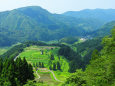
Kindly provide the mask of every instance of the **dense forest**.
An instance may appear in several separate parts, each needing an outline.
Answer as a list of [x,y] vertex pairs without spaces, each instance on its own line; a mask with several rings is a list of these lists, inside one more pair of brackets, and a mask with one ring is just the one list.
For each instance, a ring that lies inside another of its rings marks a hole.
[[21,86],[27,82],[27,80],[33,80],[34,79],[33,68],[31,64],[28,64],[25,58],[23,60],[19,58],[15,59],[17,60],[15,62],[14,59],[10,59],[6,58],[7,59],[2,60],[4,59],[0,59],[0,86]]
[[[105,24],[113,20],[115,17],[113,14],[115,11],[115,10],[102,10],[104,9],[96,10],[88,10],[88,12],[84,10],[82,11],[77,12],[79,16],[68,16],[72,13],[67,14],[69,13],[59,14],[53,14],[42,8],[37,6],[28,6],[30,7],[25,7],[9,11],[1,12],[0,13],[0,46],[9,46],[18,42],[24,42],[28,40],[33,41],[44,41],[59,40],[65,37],[72,36],[82,37],[86,37],[91,38],[95,36],[96,37],[102,33],[109,34],[109,31],[102,28],[101,27]],[[108,26],[113,27],[114,23],[111,23],[112,24]],[[92,17],[88,15],[92,14]],[[101,15],[97,17],[96,15]],[[108,28],[110,29],[112,28]]]
[[78,68],[74,74],[73,74],[68,78],[67,79],[64,85],[65,86],[114,86],[115,84],[115,27],[112,31],[112,36],[110,36],[103,38],[102,42],[103,46],[103,48],[99,53],[99,51],[95,49],[92,54],[92,59],[91,57],[90,63],[86,68],[86,70],[84,71],[81,69],[78,70]]

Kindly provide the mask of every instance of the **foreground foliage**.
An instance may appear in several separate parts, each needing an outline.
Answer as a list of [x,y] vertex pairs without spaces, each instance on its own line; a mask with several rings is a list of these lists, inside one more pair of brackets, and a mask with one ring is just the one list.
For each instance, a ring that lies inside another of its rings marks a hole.
[[92,54],[92,58],[90,62],[90,65],[88,65],[85,71],[79,70],[78,70],[68,78],[67,79],[64,85],[65,86],[114,86],[115,84],[115,27],[112,31],[112,36],[110,37],[105,37],[102,42],[103,46],[104,46],[102,50],[100,51],[102,52],[98,52],[98,50],[94,50],[94,52]]
[[13,59],[5,59],[4,62],[1,58],[0,61],[0,86],[21,86],[26,83],[28,79],[31,80],[35,79],[34,78],[32,65],[27,63],[26,59],[25,58],[22,60],[19,58],[17,58],[15,62]]

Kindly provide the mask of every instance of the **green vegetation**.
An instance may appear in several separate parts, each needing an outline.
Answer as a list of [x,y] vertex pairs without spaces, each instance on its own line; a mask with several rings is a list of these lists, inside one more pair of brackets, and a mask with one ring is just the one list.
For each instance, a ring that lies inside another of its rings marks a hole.
[[24,85],[27,81],[28,80],[33,80],[34,78],[32,65],[27,63],[26,59],[24,58],[22,61],[20,58],[16,59],[16,61],[13,60],[15,59],[8,59],[8,58],[4,60],[2,59],[0,59],[0,86],[20,86]]
[[[115,27],[112,31],[112,35],[108,35],[110,34],[111,27],[115,26],[115,21],[112,21],[115,17],[113,14],[115,10],[103,10],[99,9],[93,10],[85,10],[78,12],[69,12],[62,14],[51,14],[46,10],[36,6],[32,6],[28,7],[25,7],[5,12],[0,12],[0,86],[115,86]],[[12,44],[17,44],[13,46],[9,48]],[[107,35],[108,36],[103,39],[102,38]],[[93,38],[97,36],[99,38]]]
[[61,39],[60,38],[59,43],[63,43],[72,44],[79,41],[79,38],[77,37],[66,37]]
[[[29,7],[25,7],[17,9],[10,11],[4,12],[0,12],[0,46],[9,46],[15,43],[20,42],[24,42],[29,40],[34,41],[38,41],[38,40],[42,41],[46,41],[59,40],[65,37],[70,37],[74,36],[81,37],[85,37],[90,34],[89,33],[98,29],[104,24],[105,24],[105,21],[106,21],[110,22],[109,21],[114,19],[114,15],[111,15],[111,13],[108,15],[106,20],[105,19],[105,17],[103,19],[99,18],[98,19],[92,18],[85,18],[81,15],[78,16],[82,16],[80,18],[68,16],[61,14],[52,14],[47,11],[48,10],[43,9],[40,7],[35,6],[31,6]],[[100,16],[102,17],[104,16],[103,13],[104,10],[102,10],[98,13],[102,15]],[[91,9],[90,12],[94,14],[94,15],[98,17]],[[70,43],[73,41],[67,41]],[[114,12],[114,10],[111,11]],[[96,12],[97,14],[98,12],[98,11]],[[112,19],[109,19],[110,18]]]
[[101,50],[103,46],[102,47],[101,42],[102,38],[96,38],[88,40],[87,40],[83,42],[77,44],[73,44],[72,47],[72,48],[76,53],[77,51],[77,55],[78,53],[81,57],[82,62],[83,61],[84,68],[82,69],[84,69],[87,64],[89,64],[90,58],[91,60],[91,55],[94,49],[96,49],[100,51]]
[[43,46],[48,45],[42,42],[36,41],[38,42],[31,41],[27,41],[29,42],[25,42],[21,44],[20,43],[11,47],[11,49],[10,49],[6,52],[1,55],[0,56],[2,58],[14,58],[20,54],[18,53],[21,53],[24,49],[25,48],[32,45],[38,45]]
[[[103,39],[103,46],[101,45],[101,38],[95,38],[95,39],[87,40],[81,43],[75,43],[71,45],[69,44],[69,46],[68,45],[63,45],[63,44],[47,44],[42,42],[33,42],[33,41],[26,42],[14,46],[0,57],[8,57],[14,59],[17,55],[20,55],[18,57],[20,57],[19,59],[17,58],[16,61],[13,63],[18,64],[19,63],[21,65],[22,64],[22,67],[29,67],[29,69],[28,68],[25,68],[25,69],[28,69],[23,71],[23,74],[22,71],[19,72],[19,74],[22,74],[22,77],[26,77],[26,75],[24,71],[30,70],[30,73],[32,73],[33,74],[33,71],[34,71],[35,80],[29,80],[27,81],[27,78],[25,78],[24,80],[21,77],[17,75],[16,77],[13,78],[14,82],[11,81],[9,82],[9,78],[8,79],[4,79],[5,84],[11,83],[11,84],[15,82],[15,86],[17,83],[20,83],[19,85],[26,84],[24,86],[48,86],[49,84],[50,86],[93,86],[94,84],[95,86],[104,86],[104,85],[111,86],[113,85],[114,86],[114,56],[115,56],[114,52],[115,52],[115,29],[113,29],[112,36],[106,37]],[[28,66],[24,66],[24,65],[27,65],[27,62],[29,63]],[[35,70],[31,71],[33,66],[33,68]],[[31,64],[32,66],[29,67],[29,64]],[[0,68],[3,68],[2,65],[1,66]],[[33,77],[33,75],[28,77]],[[8,63],[12,63],[13,60],[11,62]],[[73,74],[70,73],[69,72],[72,72]],[[40,79],[38,75],[40,75]],[[27,61],[25,60],[26,57]],[[75,72],[76,69],[78,70]],[[64,81],[66,82],[63,84]],[[17,81],[17,79],[20,79]],[[22,61],[21,63],[20,61]],[[6,71],[6,69],[4,69]],[[73,73],[74,71],[75,73]],[[69,75],[71,75],[70,77]],[[1,83],[3,85],[3,83]],[[92,56],[91,53],[92,53]],[[23,59],[23,60],[20,60]],[[0,63],[3,64],[3,63]],[[18,74],[18,73],[15,73]],[[3,77],[3,76],[0,76]],[[6,72],[5,73],[6,74]]]
[[104,46],[102,50],[100,51],[102,52],[98,52],[98,50],[94,50],[92,54],[92,57],[89,65],[87,66],[85,71],[79,70],[78,70],[68,78],[67,79],[64,85],[62,86],[114,86],[115,84],[115,27],[112,31],[112,37],[105,37],[102,41],[103,46]]
[[3,47],[1,48],[0,49],[0,55],[1,55],[6,52],[9,48],[10,47]]
[[[26,48],[25,47],[24,52],[20,53],[20,57],[22,58],[25,57],[26,58],[28,62],[30,62],[34,64],[38,63],[39,65],[39,62],[43,62],[45,67],[49,67],[49,66],[48,62],[49,64],[51,54],[55,51],[55,53],[58,49],[58,46],[57,49],[53,50],[52,49],[57,47],[53,46],[55,47],[49,46],[31,46]],[[54,57],[57,58],[57,56]],[[43,52],[43,53],[42,54],[42,52]]]
[[[32,45],[30,46],[29,46],[25,48],[23,46],[23,51],[21,52],[20,53],[18,57],[23,58],[21,59],[26,58],[28,63],[32,64],[35,69],[34,68],[35,81],[37,81],[37,82],[28,81],[26,85],[25,86],[29,84],[31,82],[31,85],[33,82],[33,86],[35,83],[35,86],[39,84],[41,84],[41,86],[46,85],[46,86],[48,85],[52,86],[56,85],[60,85],[62,83],[58,81],[56,81],[54,77],[57,77],[55,78],[63,82],[67,77],[69,73],[68,71],[69,69],[69,62],[64,58],[66,57],[60,56],[58,54],[58,50],[61,48],[57,46],[40,46]],[[40,75],[40,79],[36,79],[38,78],[38,75],[36,75],[36,69],[39,75]],[[52,72],[50,71],[50,67],[53,67],[51,68]],[[25,42],[24,46],[26,44]],[[54,76],[53,74],[54,72]],[[48,77],[48,81],[47,79]]]
[[[62,73],[61,75],[61,73],[66,72],[68,72],[69,68],[69,62],[62,56],[58,56],[58,53],[59,47],[53,46],[31,46],[26,48],[25,47],[24,52],[20,53],[19,57],[20,56],[22,58],[24,58],[25,57],[29,63],[32,63],[35,68],[39,67],[39,68],[43,68],[45,67],[45,68],[56,71],[57,70],[61,71],[60,72],[60,74],[56,73],[57,76],[61,78]],[[43,63],[44,67],[42,67],[40,67],[40,64],[43,65],[40,63]],[[63,80],[63,77],[62,78]]]
[[86,10],[76,11],[72,11],[66,12],[62,15],[70,16],[78,18],[88,19],[86,20],[90,19],[97,20],[101,20],[98,22],[102,22],[102,21],[106,22],[113,21],[115,19],[115,15],[112,14],[115,14],[115,9],[84,9]]
[[89,34],[89,36],[94,37],[103,37],[109,35],[110,35],[112,29],[115,25],[115,21],[111,21],[113,22],[110,22],[104,25],[99,29]]

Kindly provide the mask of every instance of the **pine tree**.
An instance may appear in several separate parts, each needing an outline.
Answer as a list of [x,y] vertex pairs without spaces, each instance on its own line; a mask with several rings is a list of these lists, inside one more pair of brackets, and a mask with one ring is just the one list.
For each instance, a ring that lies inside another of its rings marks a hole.
[[44,68],[44,63],[42,61],[42,68]]
[[29,66],[25,58],[22,60],[19,58],[18,57],[14,63],[14,60],[12,59],[7,59],[9,58],[6,59],[1,63],[1,59],[0,62],[1,65],[2,63],[2,67],[1,66],[0,68],[2,68],[2,71],[0,74],[0,86],[23,86],[27,81],[27,79],[34,79],[33,70],[32,65],[29,64]]
[[17,58],[16,61],[16,76],[19,81],[19,82],[24,83],[23,78],[24,77],[23,73],[23,69],[22,65],[23,67],[23,63],[21,59],[22,58]]
[[51,54],[50,60],[54,60],[54,56],[55,55]]
[[29,75],[28,74],[29,77],[27,78],[33,80],[34,79],[34,75],[33,68],[31,64],[29,64],[28,67],[28,73]]
[[22,76],[23,84],[25,81],[26,83],[29,76],[28,69],[28,64],[25,58],[23,58],[22,65],[21,69],[22,67]]
[[33,67],[35,67],[35,63],[33,63]]
[[39,67],[38,63],[36,63],[36,67]]
[[57,69],[60,70],[61,70],[61,66],[59,62],[57,62]]
[[41,62],[39,62],[39,66],[41,69],[42,65]]
[[49,69],[52,70],[52,66],[50,64]]
[[53,63],[53,70],[56,70],[56,65],[57,64]]
[[12,64],[11,63],[8,69],[8,79],[11,83],[11,86],[16,86],[15,75],[15,73],[14,68]]

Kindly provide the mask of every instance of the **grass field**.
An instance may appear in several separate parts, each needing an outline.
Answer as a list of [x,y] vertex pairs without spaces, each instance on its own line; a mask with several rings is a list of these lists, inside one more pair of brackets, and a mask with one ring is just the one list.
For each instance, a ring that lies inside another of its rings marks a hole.
[[[59,59],[59,57],[57,53],[58,53],[59,47],[51,46],[53,47],[49,46],[30,46],[32,47],[28,47],[24,49],[24,52],[20,53],[19,57],[20,56],[22,58],[24,58],[25,57],[29,63],[33,64],[33,66],[38,63],[39,65],[39,62],[43,62],[44,63],[44,67],[48,69],[46,70],[49,70],[49,65],[52,63],[56,63],[58,61],[60,62],[61,68],[61,72],[60,70],[54,71],[53,71],[57,79],[61,81],[65,81],[66,77],[70,74],[68,72],[69,68],[69,64],[68,61],[63,57],[61,55]],[[38,73],[41,77],[40,76],[40,80],[46,83],[51,86],[56,86],[60,84],[60,82],[57,82],[49,71],[44,71],[46,72],[42,71],[38,71]],[[54,57],[54,60],[51,60],[50,58],[53,53]],[[35,75],[37,78],[36,74]]]

